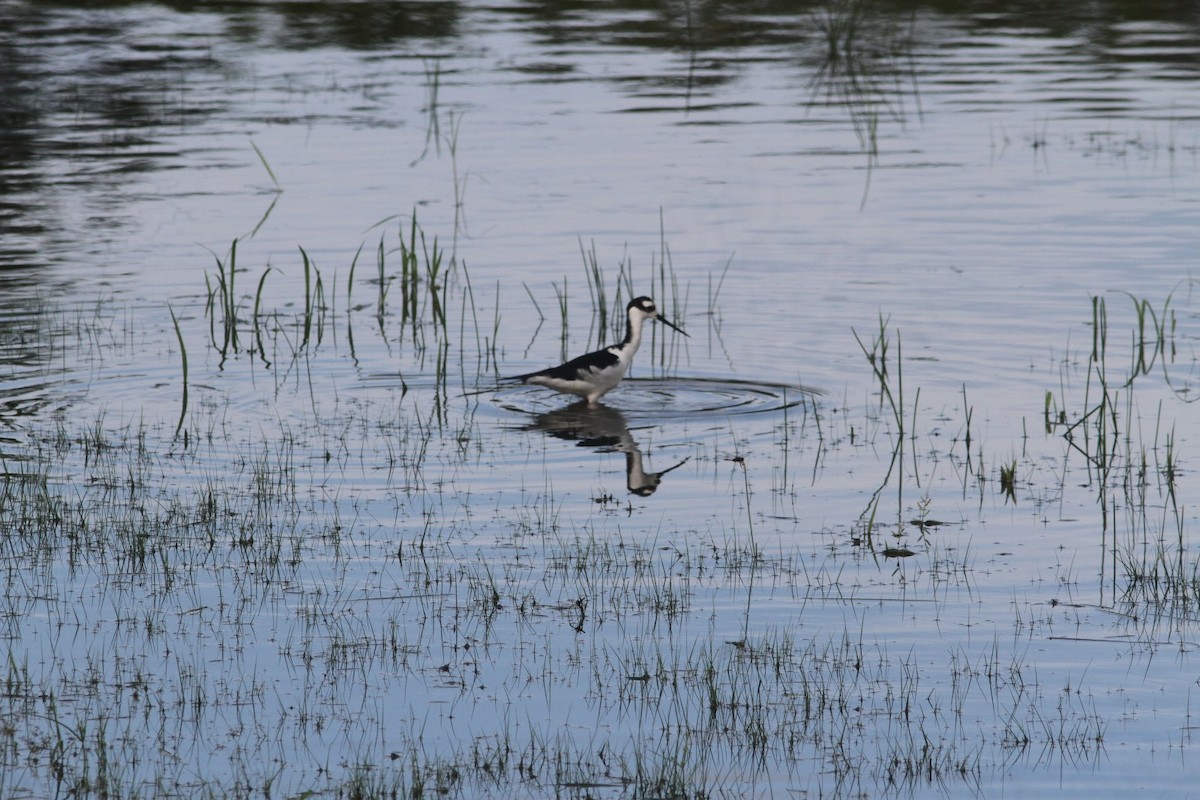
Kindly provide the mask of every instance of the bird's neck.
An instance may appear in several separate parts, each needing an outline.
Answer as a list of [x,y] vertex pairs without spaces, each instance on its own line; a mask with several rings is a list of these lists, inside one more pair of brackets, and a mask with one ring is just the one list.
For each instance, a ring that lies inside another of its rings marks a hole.
[[642,329],[643,325],[641,320],[635,321],[631,314],[627,318],[626,332],[624,340],[619,347],[631,356],[637,351],[640,346],[642,335]]

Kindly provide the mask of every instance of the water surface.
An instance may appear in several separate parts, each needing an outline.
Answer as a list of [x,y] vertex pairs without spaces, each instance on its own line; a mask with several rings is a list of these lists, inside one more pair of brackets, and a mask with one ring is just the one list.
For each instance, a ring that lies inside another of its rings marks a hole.
[[[1176,796],[1190,788],[1196,585],[1193,442],[1200,119],[1196,16],[1122,3],[967,8],[944,4],[352,4],[7,4],[0,5],[0,74],[6,88],[0,150],[0,445],[5,459],[4,792],[12,796],[349,793],[420,789],[464,796],[1028,795],[1049,793]],[[648,293],[692,338],[654,328],[629,380],[592,413],[542,390],[496,388],[496,378],[546,366],[619,336],[621,304]],[[445,324],[421,281],[416,323],[405,316],[401,242],[415,246],[423,270],[436,238]],[[232,263],[238,342],[228,340],[216,288]]]

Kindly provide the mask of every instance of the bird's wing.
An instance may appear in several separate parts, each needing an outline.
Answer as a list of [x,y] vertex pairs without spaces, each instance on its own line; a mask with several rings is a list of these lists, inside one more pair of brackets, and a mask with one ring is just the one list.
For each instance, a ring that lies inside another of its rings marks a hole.
[[563,364],[538,371],[510,377],[504,380],[527,380],[534,377],[543,377],[560,380],[574,380],[582,373],[588,372],[609,367],[618,363],[619,357],[610,347],[577,357]]

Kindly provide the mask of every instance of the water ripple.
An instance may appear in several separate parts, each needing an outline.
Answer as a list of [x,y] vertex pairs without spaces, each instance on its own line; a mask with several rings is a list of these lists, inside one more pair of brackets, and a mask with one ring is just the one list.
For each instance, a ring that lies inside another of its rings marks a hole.
[[[776,412],[803,404],[824,393],[821,389],[801,385],[731,379],[674,377],[650,379],[626,379],[616,391],[606,396],[604,403],[623,412],[628,418],[661,420],[710,416],[715,417]],[[524,413],[541,413],[568,400],[565,396],[552,394],[538,387],[517,387],[499,391],[495,399],[507,409]]]

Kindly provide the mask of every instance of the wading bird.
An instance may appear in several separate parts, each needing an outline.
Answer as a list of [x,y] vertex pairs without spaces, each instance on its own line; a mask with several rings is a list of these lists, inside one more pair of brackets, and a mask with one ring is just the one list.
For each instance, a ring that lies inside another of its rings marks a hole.
[[556,391],[585,398],[588,405],[595,405],[603,395],[617,386],[624,377],[641,343],[643,325],[647,319],[655,319],[687,337],[684,331],[659,314],[653,298],[641,296],[630,301],[627,307],[626,333],[622,342],[578,357],[558,366],[503,379],[547,387]]

